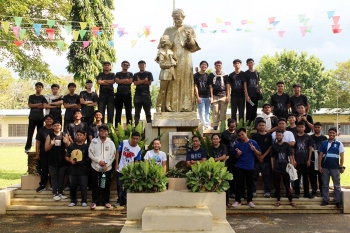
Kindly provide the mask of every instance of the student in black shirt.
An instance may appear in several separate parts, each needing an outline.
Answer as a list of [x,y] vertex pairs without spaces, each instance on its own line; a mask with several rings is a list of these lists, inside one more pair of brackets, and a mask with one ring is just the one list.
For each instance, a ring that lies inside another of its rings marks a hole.
[[270,198],[271,192],[271,176],[270,172],[271,168],[270,159],[270,154],[272,143],[272,138],[271,134],[266,132],[266,122],[262,119],[258,119],[257,124],[257,133],[252,136],[252,140],[255,140],[259,146],[261,150],[261,156],[256,156],[255,159],[253,180],[254,178],[253,191],[253,197],[256,193],[256,188],[258,181],[259,177],[259,173],[261,173],[263,178],[264,184],[264,197]]
[[63,103],[63,95],[60,95],[58,94],[60,87],[58,84],[52,84],[51,87],[52,94],[50,95],[45,95],[46,99],[47,99],[48,103],[44,105],[45,109],[49,110],[47,114],[50,114],[53,118],[54,121],[59,121],[61,124],[62,126],[62,115],[61,106]]
[[82,91],[80,94],[80,98],[81,110],[83,116],[82,121],[87,123],[88,126],[92,125],[94,118],[94,106],[97,106],[99,99],[96,93],[92,91],[92,88],[93,84],[91,80],[87,80],[86,83],[86,91]]
[[42,95],[41,94],[43,88],[43,84],[41,82],[39,82],[35,84],[35,86],[36,94],[30,95],[28,101],[28,105],[30,109],[29,117],[28,132],[27,141],[25,147],[25,152],[29,152],[31,148],[32,144],[33,135],[35,130],[35,128],[37,128],[37,132],[42,126],[43,128],[43,120],[44,116],[43,111],[44,106],[47,102],[46,98]]
[[[244,82],[245,97],[247,102],[246,105],[246,121],[250,122],[254,121],[257,115],[258,100],[260,100],[258,98],[261,93],[259,82],[260,82],[260,76],[258,72],[254,69],[254,61],[252,58],[248,58],[250,59],[247,59],[246,63],[249,69],[245,72],[246,74],[246,78]],[[249,103],[251,101],[254,105],[250,103]]]
[[283,141],[283,135],[284,131],[279,128],[276,132],[276,140],[277,142],[273,144],[271,151],[271,164],[273,172],[273,176],[274,184],[276,191],[277,202],[276,202],[275,206],[278,207],[281,205],[280,200],[280,193],[281,187],[280,189],[281,178],[282,176],[283,183],[287,191],[287,196],[291,206],[296,206],[296,204],[292,202],[292,192],[290,186],[290,179],[289,174],[286,172],[287,164],[294,159],[292,157],[293,153],[289,143]]
[[293,87],[294,95],[290,97],[290,106],[292,113],[297,114],[298,114],[297,107],[299,104],[303,104],[305,107],[305,111],[307,115],[310,109],[310,105],[308,99],[305,95],[301,94],[301,85],[299,84],[294,84]]
[[296,118],[295,114],[291,113],[293,114],[289,114],[288,117],[289,126],[285,129],[288,131],[292,132],[294,135],[297,134]]
[[66,132],[67,127],[69,124],[74,122],[74,116],[75,110],[80,109],[81,107],[80,103],[80,99],[79,95],[75,94],[76,86],[76,84],[74,83],[69,83],[68,86],[69,94],[65,95],[63,98],[63,104],[65,108],[64,123],[63,131]]
[[226,161],[227,149],[225,145],[221,143],[220,142],[221,139],[219,134],[213,134],[211,137],[212,146],[210,148],[210,155],[215,159],[213,160],[218,161],[225,162]]
[[40,175],[40,179],[39,186],[36,190],[36,192],[40,192],[44,191],[48,180],[49,168],[48,159],[48,155],[46,151],[45,150],[45,144],[46,138],[49,134],[53,133],[52,125],[53,121],[53,117],[50,115],[45,115],[44,118],[45,126],[39,129],[36,136],[36,159],[41,161],[40,162],[40,169],[41,167]]
[[82,122],[81,120],[82,118],[82,114],[80,110],[76,110],[74,117],[75,121],[74,122],[69,124],[67,128],[67,134],[69,138],[69,141],[72,143],[76,141],[76,133],[78,130],[82,130],[85,132],[87,132],[89,126],[88,126],[86,122]]
[[85,142],[86,134],[84,130],[78,130],[76,133],[76,142],[72,143],[67,149],[65,160],[69,163],[69,167],[68,171],[70,184],[70,193],[71,203],[67,206],[72,207],[77,204],[77,188],[79,183],[81,194],[81,202],[83,207],[87,207],[87,194],[88,172],[89,166],[91,166],[88,155],[88,145],[83,142]]
[[285,87],[284,82],[280,81],[276,83],[277,88],[277,92],[271,96],[270,105],[271,103],[272,110],[275,116],[279,119],[279,118],[283,118],[287,119],[288,115],[288,110],[290,107],[290,97],[286,92],[285,94],[284,89]]
[[244,88],[244,82],[246,79],[246,74],[242,71],[241,70],[241,65],[242,61],[240,59],[236,59],[233,61],[233,65],[235,69],[235,71],[230,74],[228,78],[228,82],[230,86],[229,94],[231,94],[231,119],[237,121],[237,108],[238,110],[239,116],[238,120],[244,120],[245,99]]
[[106,105],[107,107],[107,122],[113,124],[114,108],[114,89],[113,85],[115,82],[115,74],[111,72],[111,63],[108,61],[104,62],[103,63],[103,72],[99,73],[97,77],[97,82],[100,86],[100,93],[98,105],[98,109],[101,111],[102,115],[102,122],[106,122],[104,120]]
[[152,122],[151,115],[151,110],[152,104],[150,92],[149,87],[151,84],[153,80],[153,76],[151,72],[145,70],[146,66],[146,62],[142,60],[137,63],[138,64],[140,71],[135,74],[134,75],[133,80],[134,84],[136,87],[134,99],[135,114],[134,116],[135,124],[135,128],[138,124],[140,119],[140,115],[142,107],[143,107],[146,116],[146,120],[147,124]]
[[[322,182],[321,175],[323,174],[318,171],[318,153],[320,146],[323,141],[327,140],[327,137],[321,133],[322,131],[322,125],[319,121],[314,124],[314,134],[311,135],[311,142],[313,149],[313,151],[311,159],[311,164],[309,167],[309,178],[312,189],[312,195],[316,196],[318,194],[317,193],[318,188],[322,194]],[[316,184],[318,183],[319,185]]]
[[103,126],[102,119],[102,115],[101,111],[97,110],[96,110],[94,114],[95,120],[95,122],[89,127],[88,132],[88,141],[91,142],[93,138],[98,138],[99,134],[99,128],[102,124]]
[[307,114],[306,111],[305,105],[301,103],[297,106],[298,115],[296,117],[297,122],[301,122],[301,121],[305,123],[305,133],[310,133],[314,126],[313,125],[313,120],[312,116]]
[[297,125],[297,133],[295,136],[295,145],[293,151],[294,156],[296,163],[296,169],[298,174],[298,178],[295,182],[295,198],[300,198],[300,181],[302,175],[303,177],[304,197],[309,198],[314,198],[315,196],[309,194],[309,168],[308,168],[311,164],[312,148],[311,139],[309,135],[305,134],[305,123],[301,120]]
[[201,162],[201,163],[206,161],[208,157],[207,152],[202,148],[200,144],[200,140],[198,136],[194,135],[192,138],[192,148],[191,150],[187,152],[186,159],[186,163],[187,167],[191,168],[192,165],[198,163],[196,162]]
[[115,120],[115,125],[116,129],[118,127],[118,123],[121,124],[121,117],[123,106],[125,107],[126,121],[127,124],[132,124],[132,102],[131,89],[131,85],[133,81],[133,74],[130,72],[128,72],[129,66],[130,68],[130,63],[127,61],[123,61],[121,64],[122,70],[121,72],[117,72],[115,77],[115,81],[118,85],[117,89],[117,93],[115,95],[115,107],[116,111]]

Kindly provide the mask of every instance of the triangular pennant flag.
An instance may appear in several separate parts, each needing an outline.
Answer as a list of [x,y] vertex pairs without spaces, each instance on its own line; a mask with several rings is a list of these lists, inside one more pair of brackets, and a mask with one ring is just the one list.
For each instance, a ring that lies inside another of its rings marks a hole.
[[205,33],[204,29],[201,28],[200,31],[200,33]]
[[139,38],[144,34],[143,32],[141,33],[137,32],[138,39]]
[[304,19],[302,23],[306,26],[308,22],[310,19],[308,18],[306,19]]
[[333,17],[333,21],[335,25],[338,24],[340,17],[341,16],[333,16],[332,19]]
[[279,37],[283,37],[285,32],[286,31],[278,31],[278,33]]
[[110,46],[114,46],[114,41],[108,41],[108,43]]
[[86,33],[86,30],[79,30],[79,32],[81,40],[83,40],[84,37]]
[[154,39],[152,40],[149,41],[151,42],[155,42],[157,40]]
[[269,19],[268,17],[269,24],[273,24],[274,20],[275,22],[275,17],[270,17]]
[[73,37],[74,41],[77,41],[78,40],[79,32],[80,31],[74,30],[73,33]]
[[47,23],[50,28],[52,28],[55,23],[55,20],[47,20]]
[[20,27],[22,21],[22,17],[14,17],[15,23],[17,27]]
[[113,28],[117,28],[118,26],[118,24],[113,24],[112,26]]
[[146,30],[148,29],[143,29],[143,32],[146,38],[148,38],[149,34],[150,33]]
[[248,19],[247,24],[254,24],[254,22],[250,20],[249,21]]
[[72,25],[65,25],[65,29],[67,34],[69,35],[71,33],[72,29]]
[[39,36],[40,34],[41,29],[42,25],[40,24],[35,24],[33,25],[35,30],[36,36]]
[[49,40],[52,41],[54,36],[55,29],[50,28],[46,28],[46,31],[48,35]]
[[280,21],[274,21],[273,24],[273,25],[275,28]]
[[305,36],[307,28],[306,26],[301,26],[300,29],[302,36]]
[[247,20],[243,20],[241,21],[242,25],[243,25],[247,24]]
[[6,34],[8,34],[10,23],[11,22],[1,22],[1,24]]
[[27,29],[22,29],[21,27],[20,31],[19,38],[22,40],[24,37],[26,30]]
[[225,30],[221,30],[222,33],[229,33]]
[[87,24],[86,22],[81,22],[79,23],[82,31],[83,30],[86,28]]
[[123,36],[124,32],[119,30],[120,31],[117,31],[118,36],[121,37]]
[[268,31],[270,31],[274,29],[275,28],[268,28]]
[[191,26],[195,29],[193,30],[196,30],[197,26],[198,25],[195,25]]
[[83,49],[84,49],[89,46],[90,42],[91,41],[83,41]]
[[307,27],[306,32],[307,32],[311,33],[312,29],[312,26],[308,26],[310,27]]
[[304,23],[303,22],[306,16],[306,14],[300,14],[298,15],[300,23]]
[[236,31],[242,31],[244,29],[237,28]]
[[204,28],[208,27],[206,23],[201,23],[202,28]]
[[150,26],[145,26],[145,30],[147,31],[148,35],[151,33],[150,28],[152,27]]
[[245,32],[251,32],[251,30],[245,30]]
[[20,47],[23,43],[23,41],[14,41],[14,44],[18,47]]
[[219,23],[217,24],[222,23],[224,22],[219,18],[216,18],[216,23]]
[[99,36],[104,33],[102,31],[98,31],[97,34],[97,36]]
[[332,32],[333,30],[333,34],[341,33],[342,29],[333,29]]
[[13,25],[12,29],[14,34],[17,39],[18,39],[20,30],[20,27],[14,27]]
[[217,30],[212,30],[209,32],[213,33],[216,33]]
[[93,26],[95,27],[92,27],[93,36],[97,36],[97,32],[99,31],[100,27],[99,27]]
[[328,18],[329,19],[331,19],[333,16],[335,12],[336,11],[329,11],[327,12]]
[[224,22],[225,26],[227,26],[231,25],[231,22],[227,21],[229,22]]
[[132,48],[136,45],[137,41],[138,40],[131,40],[131,44]]
[[58,42],[57,40],[57,45],[60,51],[61,50],[62,51],[64,47],[64,43],[65,44],[63,40],[59,40]]

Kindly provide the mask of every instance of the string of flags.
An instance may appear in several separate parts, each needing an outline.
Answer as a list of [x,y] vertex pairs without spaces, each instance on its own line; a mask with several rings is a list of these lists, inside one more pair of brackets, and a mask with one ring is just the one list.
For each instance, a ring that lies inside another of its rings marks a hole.
[[[116,30],[116,34],[119,38],[129,34],[125,28],[121,27],[117,24],[113,23],[110,28],[104,28],[94,25],[88,25],[87,22],[79,22],[80,28],[73,28],[71,24],[65,25],[59,24],[60,20],[47,19],[45,24],[35,23],[29,27],[21,27],[23,17],[13,17],[14,22],[4,21],[1,22],[1,27],[7,35],[11,30],[16,39],[13,43],[19,47],[25,42],[26,33],[30,30],[34,30],[36,36],[46,35],[50,43],[51,42],[56,42],[59,49],[64,50],[65,40],[60,40],[54,41],[55,37],[56,27],[64,28],[67,35],[72,35],[73,42],[82,42],[83,49],[87,48],[90,44],[91,41],[85,40],[84,39],[87,33],[91,33],[93,37],[98,37],[107,32],[107,31]],[[253,31],[246,25],[252,25],[255,21],[247,19],[240,20],[240,26],[232,30],[232,21],[224,21],[220,18],[215,19],[216,24],[220,24],[224,27],[217,29],[210,28],[207,23],[202,23],[199,25],[193,25],[194,30],[196,31],[198,26],[200,33],[219,33],[240,32],[244,32],[248,33]],[[312,31],[312,26],[308,25],[311,18],[306,14],[299,14],[298,16],[300,27],[301,36],[305,36]],[[327,14],[328,19],[332,21],[331,29],[333,34],[337,34],[343,32],[339,23],[340,19],[340,15],[335,15],[335,11],[328,11]],[[138,39],[134,40],[131,40],[131,47],[134,47],[139,39],[143,36],[147,39],[152,32],[151,30],[151,26],[144,26],[140,31],[140,28],[136,34]],[[282,20],[275,17],[268,17],[268,31],[275,30]],[[285,30],[278,30],[277,35],[283,38],[287,31]],[[109,46],[115,46],[115,41],[107,41]],[[149,42],[155,42],[155,39],[150,39]],[[64,21],[67,22],[74,22],[72,21]],[[42,18],[41,21],[45,21]]]

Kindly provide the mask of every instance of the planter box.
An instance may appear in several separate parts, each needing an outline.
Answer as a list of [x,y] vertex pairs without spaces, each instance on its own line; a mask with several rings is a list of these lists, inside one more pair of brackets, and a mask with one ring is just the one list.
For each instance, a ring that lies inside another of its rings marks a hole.
[[168,190],[186,190],[188,189],[186,183],[186,178],[168,178],[169,180],[168,186]]

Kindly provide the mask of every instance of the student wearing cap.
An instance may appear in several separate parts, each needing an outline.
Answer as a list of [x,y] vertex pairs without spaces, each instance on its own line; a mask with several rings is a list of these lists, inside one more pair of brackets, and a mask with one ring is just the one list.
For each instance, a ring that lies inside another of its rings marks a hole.
[[305,133],[307,134],[311,132],[311,129],[312,131],[314,127],[313,123],[313,119],[312,116],[307,114],[305,105],[303,103],[299,103],[297,106],[297,109],[298,113],[296,117],[297,123],[303,121],[305,124]]
[[292,113],[297,114],[298,114],[297,108],[298,104],[302,103],[305,107],[306,114],[308,114],[308,113],[310,109],[310,105],[308,99],[305,95],[301,94],[301,89],[302,89],[300,84],[294,84],[293,87],[294,94],[290,99],[290,106]]
[[151,110],[152,104],[150,92],[149,87],[151,84],[153,80],[153,76],[151,72],[145,70],[146,66],[146,62],[142,60],[138,61],[138,66],[140,71],[134,74],[133,79],[134,84],[136,87],[134,99],[135,114],[134,117],[135,123],[135,127],[139,124],[141,110],[143,107],[146,117],[147,124],[152,122],[151,115]]
[[123,61],[121,64],[122,70],[121,72],[117,72],[115,76],[115,82],[118,84],[117,91],[115,94],[115,108],[116,112],[115,119],[115,127],[118,127],[118,123],[122,124],[121,123],[121,118],[123,106],[123,104],[125,108],[126,122],[128,124],[132,124],[132,102],[131,89],[131,85],[133,81],[133,74],[130,72],[128,72],[129,66],[130,68],[130,63],[127,61]]
[[82,121],[87,123],[88,126],[92,125],[94,118],[94,106],[97,106],[99,99],[98,100],[98,95],[94,92],[92,90],[93,83],[91,80],[87,80],[86,83],[86,91],[81,91],[80,94],[80,101],[82,114],[83,116]]
[[105,61],[104,63],[103,61],[103,72],[99,73],[97,77],[97,82],[100,86],[100,93],[98,105],[98,109],[101,111],[102,115],[102,121],[104,124],[104,120],[106,105],[107,107],[107,122],[113,124],[114,108],[114,89],[113,85],[115,82],[115,74],[111,72],[111,64],[109,61]]
[[262,113],[261,113],[257,116],[255,120],[254,127],[256,130],[259,121],[262,120],[264,120],[266,124],[266,125],[265,129],[267,133],[271,133],[277,130],[278,128],[278,118],[272,114],[271,109],[271,105],[267,103],[265,103],[262,108]]

